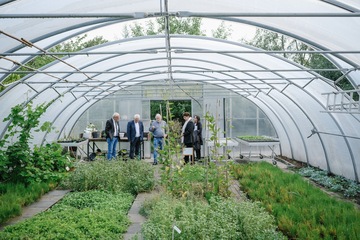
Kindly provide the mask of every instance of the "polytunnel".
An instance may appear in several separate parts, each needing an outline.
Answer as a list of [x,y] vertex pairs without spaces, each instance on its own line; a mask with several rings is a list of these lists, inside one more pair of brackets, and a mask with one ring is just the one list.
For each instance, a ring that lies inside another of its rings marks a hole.
[[[138,87],[167,91],[184,86],[194,89],[214,86],[212,94],[216,97],[223,98],[223,92],[246,99],[256,105],[270,121],[280,141],[279,154],[329,171],[359,181],[360,168],[359,127],[359,102],[349,97],[348,92],[340,90],[334,82],[318,74],[319,69],[309,69],[281,57],[278,52],[259,49],[236,42],[202,36],[170,35],[167,30],[164,35],[139,37],[118,40],[70,54],[38,70],[22,72],[28,74],[17,82],[6,84],[4,80],[10,74],[38,55],[58,56],[48,51],[51,47],[70,38],[89,31],[113,24],[155,17],[201,17],[245,24],[274,31],[299,40],[311,46],[316,53],[324,54],[343,74],[340,80],[346,76],[357,94],[360,81],[359,69],[360,61],[360,51],[358,41],[360,37],[360,3],[352,0],[339,1],[325,0],[288,1],[280,0],[265,1],[195,0],[190,1],[170,0],[125,1],[121,0],[88,1],[78,0],[48,1],[40,0],[1,0],[0,5],[0,83],[5,88],[0,94],[0,114],[4,119],[16,104],[32,101],[36,104],[54,100],[40,121],[50,121],[60,131],[52,133],[34,133],[34,143],[57,140],[66,129],[72,129],[81,116],[96,103],[106,100],[119,93],[126,93],[126,97],[138,96],[138,91],[130,92]],[[0,122],[0,137],[4,136],[9,122]]]

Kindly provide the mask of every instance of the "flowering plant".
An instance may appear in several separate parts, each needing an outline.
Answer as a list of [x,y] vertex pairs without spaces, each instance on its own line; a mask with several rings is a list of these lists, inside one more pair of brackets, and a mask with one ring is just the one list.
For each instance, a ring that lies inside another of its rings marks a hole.
[[97,130],[96,126],[94,125],[96,124],[90,123],[89,123],[86,128],[86,130],[93,132],[96,132]]

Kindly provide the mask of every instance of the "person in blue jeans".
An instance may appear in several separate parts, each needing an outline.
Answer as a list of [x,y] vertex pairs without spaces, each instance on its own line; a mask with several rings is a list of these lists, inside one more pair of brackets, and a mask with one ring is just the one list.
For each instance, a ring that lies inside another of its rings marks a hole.
[[158,163],[157,158],[159,149],[162,150],[163,148],[163,144],[164,144],[163,140],[166,136],[166,122],[162,120],[162,116],[160,114],[156,114],[155,118],[156,120],[151,122],[149,129],[149,131],[153,134],[154,138],[154,160],[153,165],[157,165]]
[[105,128],[106,140],[108,145],[107,160],[116,159],[116,147],[119,140],[120,127],[119,123],[120,117],[119,113],[115,112],[112,117],[111,119],[107,120]]
[[127,127],[127,133],[128,139],[130,143],[130,151],[129,155],[130,159],[134,159],[136,156],[139,160],[141,159],[140,148],[141,145],[144,137],[144,127],[142,121],[140,121],[140,117],[139,113],[134,115],[134,120],[128,122]]

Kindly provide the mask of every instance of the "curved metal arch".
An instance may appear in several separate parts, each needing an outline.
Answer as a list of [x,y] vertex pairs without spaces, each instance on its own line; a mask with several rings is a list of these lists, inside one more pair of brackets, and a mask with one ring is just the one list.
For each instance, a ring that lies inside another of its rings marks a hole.
[[[243,59],[241,60],[246,61],[252,64],[254,64],[262,68],[263,68],[263,66],[256,64],[250,61],[245,60],[247,59]],[[231,57],[240,59],[242,59],[237,56],[230,55],[232,56]],[[83,67],[88,67],[90,65],[94,64],[94,62],[91,63]],[[248,47],[240,44],[236,44],[241,46],[244,47]],[[56,64],[56,62],[55,62],[52,64],[49,65],[52,66],[54,64]],[[269,84],[264,82],[264,84],[269,85]],[[222,42],[224,42],[228,44],[228,42],[224,41]],[[116,66],[114,68],[118,67],[120,66]],[[289,62],[290,63],[294,65],[293,63]],[[121,42],[123,41],[119,41],[117,42]],[[110,44],[114,44],[116,43],[112,43]],[[274,56],[272,57],[276,57],[278,56]],[[102,61],[105,59],[100,60]],[[301,69],[301,66],[297,66],[300,67]],[[127,40],[130,41],[130,40],[131,39]],[[131,63],[126,63],[129,64]],[[160,35],[159,37],[161,37]],[[247,72],[246,74],[248,74]],[[117,75],[116,77],[118,77]],[[254,75],[253,77],[255,77]]]
[[328,0],[319,0],[321,1],[328,4],[338,7],[338,8],[346,10],[350,12],[359,12],[359,9],[355,8],[344,3],[338,2],[340,1]]
[[3,6],[15,1],[17,0],[1,0],[0,2],[0,6]]
[[[236,22],[258,27],[285,35],[301,41],[317,49],[325,51],[330,49],[328,49],[317,43],[309,40],[298,35],[278,28],[260,23],[258,23],[253,21],[241,19],[227,18],[216,18],[219,19],[225,20],[227,21]],[[360,65],[346,58],[345,57],[335,53],[335,54],[323,54],[324,58],[325,57],[332,62],[335,66],[339,68],[341,67],[332,57],[335,57],[354,67],[360,67]],[[353,79],[349,76],[351,83],[354,87],[357,87],[356,84]],[[330,58],[328,55],[332,56]]]
[[[59,39],[52,44],[45,48],[46,50],[49,49],[54,46],[71,38],[79,35],[86,32],[101,28],[108,25],[116,24],[122,22],[130,21],[132,19],[124,19],[120,20],[111,18],[107,18],[105,19],[99,19],[88,22],[83,23],[66,27],[62,29],[57,29],[56,31],[50,32],[44,35],[36,37],[36,38],[29,40],[30,42],[35,43],[46,39],[55,35],[62,34],[66,32],[74,30],[85,27],[92,26],[92,27],[83,30],[79,30],[79,32],[75,33],[72,34],[66,37]],[[27,47],[20,43],[19,45],[8,50],[7,52],[15,52]],[[37,56],[31,56],[25,59],[20,63],[25,64],[36,57]],[[0,82],[2,82],[8,75],[9,74],[4,74],[4,76],[0,77]],[[15,71],[21,66],[15,66],[10,70]],[[101,24],[100,26],[96,24]]]
[[[273,31],[278,32],[282,34],[287,35],[304,42],[316,47],[319,49],[324,50],[329,50],[327,49],[326,49],[320,45],[303,38],[297,35],[290,33],[291,32],[281,30],[281,29],[262,24],[252,21],[245,20],[236,18],[213,18],[216,19],[226,20],[228,21],[237,22],[259,27]],[[54,34],[57,32],[58,33],[68,31],[68,30],[84,26],[92,25],[95,23],[91,22],[86,22],[81,24],[77,27],[74,25],[71,27],[65,28],[61,30],[57,30],[56,32],[50,33],[41,37],[36,39],[42,39],[46,38],[46,37]],[[350,61],[342,56],[337,56],[337,54],[335,54],[331,56],[334,56],[353,66],[358,66],[354,62]],[[103,21],[102,22],[110,21],[113,19],[102,19]],[[132,19],[126,19],[122,20],[117,22],[128,21]],[[353,87],[356,84],[352,81]],[[94,27],[94,29],[100,28],[100,26],[98,27]],[[332,62],[336,65],[338,64],[337,63],[333,61]],[[326,56],[325,53],[324,56]],[[36,40],[31,40],[34,41]]]
[[[114,22],[106,22],[99,25],[93,26],[86,29],[83,29],[77,32],[66,36],[67,37],[60,38],[56,41],[44,48],[46,50],[50,49],[55,46],[67,40],[80,35],[81,34],[106,26],[114,24],[118,23],[117,22],[113,23]],[[20,62],[23,64],[25,64],[35,58],[37,57],[35,56],[30,56],[26,58],[25,58]],[[4,74],[4,76],[0,77],[0,83],[4,81],[10,74]],[[18,50],[8,52],[15,52],[20,50],[24,48],[26,48],[26,46],[24,47],[23,45],[19,45],[16,49]],[[11,69],[9,70],[14,71],[15,71],[21,67],[22,66],[15,66]],[[71,30],[67,30],[56,34],[61,34],[66,32],[71,31]],[[38,41],[41,41],[46,39],[49,37],[45,37]],[[74,30],[80,28],[78,27],[73,29],[71,29]],[[51,36],[49,33],[48,36]],[[19,47],[22,46],[21,48]]]
[[[263,66],[252,61],[250,61],[244,58],[230,54],[223,53],[220,55],[222,55],[238,59],[251,64],[259,67],[265,69],[269,70],[271,73],[271,69],[262,67]],[[89,49],[90,50],[94,50],[94,49],[106,47],[108,45],[113,45],[119,43],[130,41],[134,41],[131,39],[126,39],[124,40],[119,40],[114,42],[108,43],[101,45],[99,45]],[[307,69],[302,66],[288,60],[275,55],[269,54],[273,57],[292,65],[300,69],[306,70],[304,69]],[[102,58],[99,60],[91,62],[84,66],[82,68],[88,67],[102,61],[104,61],[112,58],[121,56],[126,54],[117,55],[112,55],[106,58]],[[215,41],[219,41],[226,44],[230,43],[227,41],[217,39],[213,39],[197,36],[186,36],[186,38],[193,38],[209,40]],[[242,44],[238,43],[235,43],[231,42],[231,45],[235,45],[243,47],[243,48],[252,49],[256,50],[256,48]],[[163,36],[158,36],[152,37],[146,36],[148,37],[141,37],[134,39],[136,40],[155,38],[160,38]],[[114,69],[118,67],[122,67],[131,64],[136,62],[131,62],[130,62],[123,65],[119,65],[113,68],[107,69],[108,70]],[[46,69],[46,68],[58,63],[58,61],[55,61],[41,69]],[[322,77],[314,72],[312,74],[317,77],[320,78]],[[160,48],[147,48],[144,50],[151,50],[158,49]],[[183,37],[185,36],[177,35],[173,35],[172,36],[179,37]],[[71,73],[70,73],[64,77],[61,78],[65,78],[71,75]],[[179,47],[175,47],[172,49],[179,49]],[[67,60],[67,57],[64,57],[63,60]],[[243,72],[244,74],[248,74],[249,73]],[[194,48],[187,48],[190,49],[196,49]],[[137,62],[141,62],[142,60],[138,61]],[[139,50],[143,50],[145,49],[141,49]],[[266,54],[266,52],[263,53]],[[266,84],[268,83],[263,83]]]
[[[260,67],[264,68],[265,67],[260,65]],[[308,95],[311,95],[313,97],[315,97],[310,94],[308,92]],[[193,61],[194,61],[194,58],[190,59]],[[115,68],[118,67],[120,66],[115,66]],[[235,56],[230,56],[233,57],[237,57]],[[300,88],[303,90],[305,89]],[[231,89],[227,89],[230,90],[231,92]],[[294,123],[296,124],[295,121]],[[131,63],[133,63],[132,61]],[[229,67],[228,65],[227,67]],[[274,74],[276,74],[275,72]],[[266,82],[265,84],[267,84]],[[300,107],[299,109],[301,109]],[[92,61],[92,63],[93,63],[93,62]],[[252,63],[252,62],[251,61],[251,63]],[[55,64],[55,63],[54,62],[54,64]],[[285,80],[286,80],[286,79],[285,78]]]

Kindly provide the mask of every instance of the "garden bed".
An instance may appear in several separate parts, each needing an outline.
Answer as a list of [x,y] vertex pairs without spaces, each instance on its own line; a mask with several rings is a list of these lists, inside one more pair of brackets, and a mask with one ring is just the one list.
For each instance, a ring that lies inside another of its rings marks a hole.
[[19,216],[23,207],[32,203],[39,199],[42,195],[54,188],[55,184],[43,183],[33,183],[27,186],[21,183],[0,183],[0,224],[15,216]]
[[301,175],[290,173],[285,173],[279,169],[267,163],[242,164],[234,165],[233,172],[239,179],[240,184],[250,199],[261,201],[263,206],[275,217],[278,226],[282,232],[292,239],[357,239],[360,234],[360,211],[356,208],[354,204],[335,199],[309,183],[303,179]]
[[130,223],[127,214],[136,194],[143,191],[149,191],[153,189],[154,185],[154,175],[153,168],[150,164],[139,161],[131,161],[127,162],[119,161],[110,161],[100,160],[95,162],[89,162],[77,163],[74,171],[69,173],[68,177],[60,186],[74,191],[66,196],[49,210],[18,224],[5,227],[3,232],[0,233],[0,239],[40,239],[44,238],[49,239],[121,239],[126,231]]
[[0,239],[40,239],[44,238],[49,239],[119,239],[126,231],[130,223],[127,214],[128,210],[132,203],[134,198],[131,194],[125,193],[111,193],[98,191],[94,190],[95,191],[79,192],[70,193],[66,196],[49,210],[41,213],[32,218],[11,226],[6,227],[0,234]]

